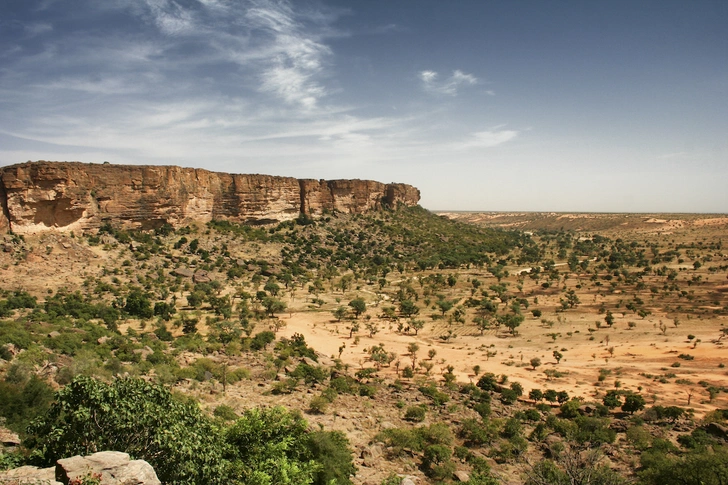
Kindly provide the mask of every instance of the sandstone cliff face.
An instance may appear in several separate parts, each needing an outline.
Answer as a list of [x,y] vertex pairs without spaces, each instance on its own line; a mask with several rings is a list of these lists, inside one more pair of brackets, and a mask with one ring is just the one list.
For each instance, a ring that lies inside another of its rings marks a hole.
[[225,219],[238,222],[267,223],[294,219],[302,213],[316,218],[325,212],[359,213],[380,208],[384,206],[417,205],[420,192],[412,186],[359,180],[300,180],[288,177],[220,173],[172,166],[148,166],[87,164],[75,162],[29,162],[0,169],[0,203],[3,212],[0,218],[0,231],[11,231],[21,234],[48,231],[80,231],[97,228],[107,221],[127,227],[150,229],[168,223],[177,228],[191,222],[207,222],[213,219]]

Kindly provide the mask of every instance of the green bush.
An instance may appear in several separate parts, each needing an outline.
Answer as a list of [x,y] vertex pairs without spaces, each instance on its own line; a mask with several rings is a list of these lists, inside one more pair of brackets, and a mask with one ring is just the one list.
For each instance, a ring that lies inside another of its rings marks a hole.
[[107,449],[127,452],[136,458],[143,459],[151,464],[162,482],[189,485],[200,483],[228,484],[226,467],[223,458],[223,446],[219,431],[209,419],[203,416],[196,404],[176,398],[165,388],[134,379],[118,379],[109,384],[81,376],[56,393],[55,400],[48,411],[29,426],[26,446],[34,450],[38,466],[51,466],[57,459],[78,454],[85,455]]
[[350,476],[356,475],[356,469],[352,460],[352,454],[349,448],[349,442],[345,435],[339,431],[328,432],[324,431],[317,431],[309,434],[306,440],[306,448],[310,457],[322,466],[314,475],[313,485],[351,485]]
[[413,422],[421,422],[425,420],[426,415],[426,411],[424,407],[420,406],[410,406],[405,410],[404,419]]

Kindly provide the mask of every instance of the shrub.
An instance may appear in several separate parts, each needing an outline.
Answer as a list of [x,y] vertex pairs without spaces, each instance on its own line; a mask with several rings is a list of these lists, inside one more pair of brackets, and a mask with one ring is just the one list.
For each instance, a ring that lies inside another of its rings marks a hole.
[[220,436],[212,421],[202,415],[197,404],[177,399],[165,388],[134,379],[117,379],[109,385],[81,375],[58,392],[48,412],[34,421],[28,428],[27,447],[37,450],[38,465],[50,466],[59,458],[78,454],[87,455],[99,450],[110,449],[127,452],[137,458],[144,459],[152,465],[162,481],[176,484],[227,483]]
[[258,351],[266,348],[271,342],[275,341],[275,334],[271,331],[264,331],[256,334],[252,339],[250,345],[251,350]]
[[426,411],[424,407],[420,406],[408,406],[405,412],[404,419],[408,421],[415,422],[423,422],[426,416]]
[[317,431],[309,434],[305,442],[308,456],[321,465],[318,471],[314,473],[313,485],[329,485],[333,482],[337,485],[351,485],[349,477],[356,474],[356,469],[352,460],[352,454],[349,448],[349,441],[341,431]]
[[309,403],[308,412],[312,414],[325,414],[327,408],[330,403],[329,400],[322,396],[314,396]]

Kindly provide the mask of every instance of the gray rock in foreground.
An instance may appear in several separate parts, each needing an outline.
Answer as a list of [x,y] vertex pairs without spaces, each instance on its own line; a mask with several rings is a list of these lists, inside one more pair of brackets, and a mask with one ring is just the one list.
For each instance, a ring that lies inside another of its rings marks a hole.
[[56,467],[41,469],[34,467],[27,466],[0,473],[0,484],[10,483],[17,484],[31,484],[68,485],[71,480],[78,479],[91,475],[100,476],[101,485],[162,485],[153,468],[144,460],[131,460],[127,453],[111,451],[104,451],[85,457],[77,456],[58,460]]

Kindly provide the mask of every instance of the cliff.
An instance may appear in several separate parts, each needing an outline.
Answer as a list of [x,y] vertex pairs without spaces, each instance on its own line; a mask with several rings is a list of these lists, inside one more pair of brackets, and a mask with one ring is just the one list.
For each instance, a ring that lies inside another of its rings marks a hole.
[[301,214],[317,218],[325,212],[360,213],[385,207],[412,206],[419,202],[419,189],[405,184],[387,184],[364,180],[315,180],[252,174],[231,174],[171,166],[145,166],[38,161],[0,168],[0,231],[12,231],[19,234],[49,231],[81,231],[97,228],[106,222],[127,227],[150,229],[168,223],[177,228],[192,222],[207,222],[213,219],[225,219],[237,222],[268,223],[295,219]]

